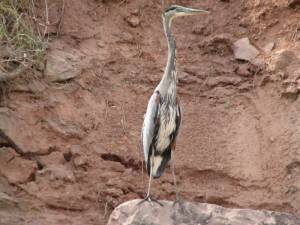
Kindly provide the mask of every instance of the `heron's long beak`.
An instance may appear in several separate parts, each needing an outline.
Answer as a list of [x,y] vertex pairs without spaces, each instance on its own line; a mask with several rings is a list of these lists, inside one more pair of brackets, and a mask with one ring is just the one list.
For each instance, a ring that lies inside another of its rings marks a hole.
[[182,7],[181,12],[178,13],[180,17],[181,16],[193,15],[198,14],[210,14],[210,11],[205,10],[201,9],[197,9]]

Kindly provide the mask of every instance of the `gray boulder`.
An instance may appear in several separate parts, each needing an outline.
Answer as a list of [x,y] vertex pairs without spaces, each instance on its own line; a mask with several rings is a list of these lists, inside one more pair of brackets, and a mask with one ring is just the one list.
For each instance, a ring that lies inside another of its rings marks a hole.
[[177,205],[173,206],[173,202],[169,201],[159,201],[164,205],[162,206],[154,202],[152,206],[148,201],[140,205],[136,205],[141,201],[137,199],[126,202],[117,207],[112,213],[109,219],[108,225],[185,225],[300,225],[300,219],[289,214],[277,212],[265,211],[246,209],[230,209],[211,204],[201,203],[193,203],[185,202],[183,206]]
[[249,61],[253,60],[255,58],[259,55],[259,51],[252,45],[247,37],[237,40],[233,45],[233,49],[235,58],[240,60]]
[[53,50],[48,53],[46,67],[44,73],[46,78],[51,81],[54,82],[61,82],[72,79],[78,76],[81,72],[83,68],[83,62],[84,62],[81,57],[73,53],[63,51],[59,50]]

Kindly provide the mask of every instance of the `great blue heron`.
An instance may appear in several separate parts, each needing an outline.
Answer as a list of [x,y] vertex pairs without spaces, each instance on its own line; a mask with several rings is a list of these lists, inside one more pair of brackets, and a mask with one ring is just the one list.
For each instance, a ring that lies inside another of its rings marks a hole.
[[[149,178],[148,190],[145,200],[151,201],[150,194],[150,190],[152,178],[159,178],[168,164],[172,156],[173,151],[175,150],[176,140],[181,121],[181,114],[179,102],[176,93],[177,80],[176,67],[176,44],[171,32],[171,23],[173,18],[181,16],[193,15],[201,13],[209,13],[209,11],[197,9],[188,8],[176,5],[172,5],[166,9],[162,15],[164,29],[168,44],[168,56],[167,63],[164,74],[160,82],[154,91],[148,103],[146,114],[145,113],[142,134],[142,142],[147,171]],[[176,194],[176,200],[178,200],[178,194],[173,160],[171,160],[171,166]]]

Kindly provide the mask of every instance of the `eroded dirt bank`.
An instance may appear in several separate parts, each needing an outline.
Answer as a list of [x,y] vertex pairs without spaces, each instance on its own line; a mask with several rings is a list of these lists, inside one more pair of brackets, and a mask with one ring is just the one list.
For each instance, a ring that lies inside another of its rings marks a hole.
[[[144,113],[149,96],[162,75],[166,60],[166,44],[161,22],[161,10],[172,1],[112,1],[71,0],[66,2],[64,21],[60,37],[52,41],[49,47],[47,64],[43,74],[36,72],[34,78],[22,79],[10,85],[8,96],[4,97],[0,113],[0,125],[23,149],[34,152],[43,152],[51,150],[51,154],[39,157],[42,165],[17,157],[10,161],[15,152],[7,146],[0,151],[0,194],[5,209],[1,213],[2,224],[43,224],[47,225],[66,224],[105,224],[112,209],[121,202],[144,196],[147,180],[146,173],[142,174],[142,156],[139,146],[140,131]],[[283,211],[300,216],[300,101],[297,95],[300,88],[298,19],[299,10],[288,7],[288,1],[265,0],[261,1],[222,1],[216,0],[190,1],[186,0],[175,3],[197,8],[203,7],[212,11],[212,15],[177,19],[173,27],[178,49],[179,92],[183,111],[183,122],[177,146],[175,158],[181,193],[186,200],[213,203],[228,207],[242,207]],[[232,45],[235,41],[247,36],[260,52],[257,62],[240,61],[235,58]],[[154,183],[152,191],[157,198],[173,200],[174,196],[171,173],[168,169],[163,177]],[[274,48],[265,48],[269,44],[274,42]]]

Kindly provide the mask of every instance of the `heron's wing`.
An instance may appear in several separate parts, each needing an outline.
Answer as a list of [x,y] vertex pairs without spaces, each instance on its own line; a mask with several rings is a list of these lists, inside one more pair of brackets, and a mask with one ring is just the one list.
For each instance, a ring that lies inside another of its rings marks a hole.
[[159,124],[158,115],[159,117],[160,98],[160,94],[156,91],[151,97],[148,103],[147,110],[144,118],[144,122],[142,132],[142,140],[144,155],[146,163],[147,162],[150,148],[153,141],[154,136],[158,129]]
[[176,109],[175,126],[175,130],[171,133],[170,137],[170,141],[171,149],[174,150],[175,150],[176,140],[177,134],[178,136],[179,129],[181,122],[181,110],[179,102],[179,100],[177,97],[176,102]]
[[177,137],[180,125],[181,125],[181,109],[180,104],[178,96],[176,100],[177,101],[176,110],[176,121],[175,119],[176,127],[174,136],[174,140]]

